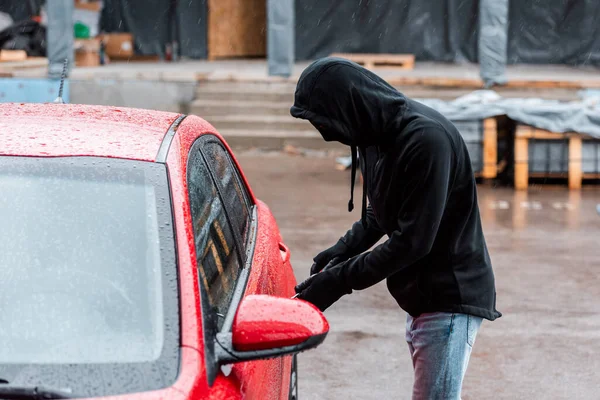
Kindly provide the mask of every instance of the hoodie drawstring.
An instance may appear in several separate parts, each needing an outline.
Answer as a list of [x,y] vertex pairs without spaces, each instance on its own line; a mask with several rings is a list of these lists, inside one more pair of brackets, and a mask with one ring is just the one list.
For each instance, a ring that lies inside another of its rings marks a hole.
[[367,186],[368,188],[367,179],[368,174],[367,172],[367,168],[366,151],[365,151],[361,162],[364,162],[364,166],[365,166],[364,170],[365,172],[363,178],[363,188],[362,201],[361,220],[362,224],[365,229],[367,228]]
[[351,167],[351,194],[350,199],[348,203],[348,211],[351,212],[354,208],[353,197],[354,199],[354,190],[356,174],[357,160],[357,150],[356,146],[351,146],[351,158],[352,162]]
[[[358,151],[356,146],[351,146],[351,156],[352,160],[351,173],[351,194],[350,199],[348,205],[348,211],[351,212],[354,208],[354,204],[353,200],[354,196],[354,189],[356,176],[357,164],[357,155]],[[361,222],[363,227],[367,228],[367,222],[366,218],[367,212],[367,177],[365,172],[363,179],[363,194],[362,199]],[[360,162],[365,162],[365,171],[366,173],[366,154],[362,156],[365,159]]]

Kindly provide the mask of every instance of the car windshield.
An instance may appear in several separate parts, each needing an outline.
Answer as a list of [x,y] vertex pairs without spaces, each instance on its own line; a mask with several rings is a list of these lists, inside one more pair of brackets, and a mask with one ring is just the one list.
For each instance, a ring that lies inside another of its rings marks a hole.
[[[174,240],[166,167],[161,164],[136,161],[85,157],[61,158],[0,157],[0,218],[2,225],[0,232],[0,378],[12,384],[69,387],[75,393],[96,396],[155,389],[170,385],[176,377],[178,368],[179,323]],[[135,381],[136,370],[145,377]]]

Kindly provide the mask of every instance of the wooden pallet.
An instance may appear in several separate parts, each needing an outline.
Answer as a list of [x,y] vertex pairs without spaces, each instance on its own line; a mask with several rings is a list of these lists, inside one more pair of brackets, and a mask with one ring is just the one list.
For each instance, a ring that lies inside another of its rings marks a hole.
[[475,174],[478,177],[485,179],[492,179],[497,177],[498,166],[497,133],[497,123],[495,118],[489,118],[484,120],[483,145],[483,169]]
[[27,55],[26,51],[22,50],[4,50],[4,49],[0,51],[0,62],[8,62],[23,61],[27,59]]
[[[387,82],[394,86],[422,86],[446,88],[479,89],[483,88],[484,84],[482,80],[477,78],[467,78],[445,77],[427,76],[423,77],[417,76],[394,76],[386,79]],[[505,88],[522,89],[567,89],[571,90],[600,88],[600,80],[568,80],[560,81],[538,80],[531,79],[527,80],[511,80],[501,87]]]
[[29,74],[33,76],[43,75],[43,73],[40,73],[40,69],[48,67],[48,59],[44,57],[29,57],[25,60],[21,61],[12,61],[0,62],[0,77],[5,78],[11,78],[17,75],[21,75],[22,77],[24,73]]
[[397,69],[410,70],[414,69],[415,60],[415,56],[411,54],[372,54],[350,53],[334,53],[330,56],[344,58],[357,63],[368,69],[387,67],[389,67]]
[[[514,185],[516,190],[527,190],[529,183],[529,178],[568,178],[568,183],[569,189],[577,190],[581,188],[583,179],[600,179],[600,173],[584,173],[582,166],[582,150],[584,141],[588,140],[600,143],[600,139],[596,139],[588,136],[572,132],[564,133],[558,133],[532,127],[525,125],[518,125],[515,133],[514,150]],[[568,140],[568,171],[556,173],[539,173],[529,171],[529,142],[531,139],[542,140]]]
[[48,67],[48,59],[44,57],[28,57],[24,60],[16,61],[8,61],[0,63],[0,71],[11,71],[23,69],[28,68],[33,68]]

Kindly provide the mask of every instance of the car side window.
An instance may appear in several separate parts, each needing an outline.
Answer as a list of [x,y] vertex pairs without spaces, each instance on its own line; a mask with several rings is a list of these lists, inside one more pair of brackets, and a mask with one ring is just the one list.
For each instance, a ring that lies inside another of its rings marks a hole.
[[[226,315],[243,264],[242,253],[230,224],[226,210],[221,198],[217,184],[217,180],[213,178],[211,171],[201,151],[199,146],[193,146],[188,163],[188,191],[193,225],[199,282],[204,288],[211,306],[222,316]],[[224,318],[219,318],[219,330]]]
[[249,227],[250,215],[250,201],[238,171],[222,143],[215,137],[211,137],[202,148],[202,152],[213,169],[216,179],[220,182],[222,194],[226,208],[229,214],[232,226],[242,240],[240,241],[244,247],[247,240],[247,232]]

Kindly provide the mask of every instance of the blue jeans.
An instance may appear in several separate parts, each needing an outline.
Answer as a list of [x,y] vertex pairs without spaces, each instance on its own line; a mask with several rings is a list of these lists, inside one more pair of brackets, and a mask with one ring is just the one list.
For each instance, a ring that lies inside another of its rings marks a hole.
[[406,337],[413,362],[414,372],[413,400],[460,400],[462,384],[476,336],[482,322],[482,318],[464,314],[439,312],[423,314],[415,318],[408,315],[406,326]]

